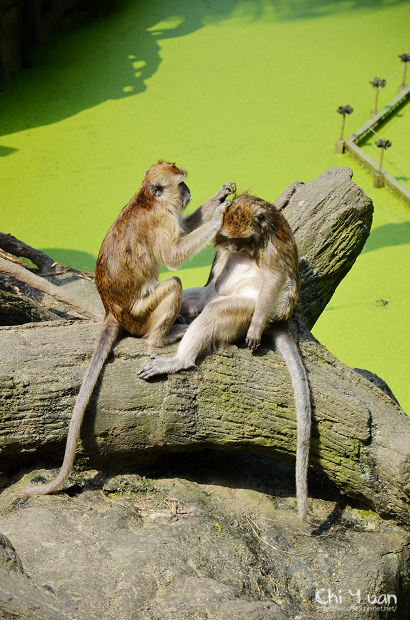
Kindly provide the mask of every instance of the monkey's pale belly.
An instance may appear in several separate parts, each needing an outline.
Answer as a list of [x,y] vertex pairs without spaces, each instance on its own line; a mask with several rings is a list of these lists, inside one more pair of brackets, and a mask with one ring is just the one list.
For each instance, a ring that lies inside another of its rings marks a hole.
[[256,300],[259,294],[260,288],[260,273],[254,262],[249,260],[240,260],[236,261],[228,261],[222,273],[216,281],[215,286],[217,293],[222,296],[232,295],[233,296],[239,295]]

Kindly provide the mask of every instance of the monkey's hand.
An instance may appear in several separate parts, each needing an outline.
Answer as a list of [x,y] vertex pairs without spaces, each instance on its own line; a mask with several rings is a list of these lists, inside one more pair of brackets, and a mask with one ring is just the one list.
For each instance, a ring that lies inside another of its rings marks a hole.
[[211,218],[215,221],[219,221],[221,226],[224,212],[226,208],[233,200],[235,196],[236,188],[235,183],[229,183],[222,186],[222,187],[213,198],[217,201],[217,206]]
[[246,343],[248,347],[252,352],[256,350],[259,346],[261,341],[261,335],[258,329],[257,329],[251,325],[249,328],[246,338]]
[[222,221],[222,217],[224,210],[227,205],[226,198],[232,195],[232,200],[236,191],[236,183],[227,183],[222,186],[217,193],[210,198],[204,203],[193,213],[186,218],[185,219],[185,223],[188,227],[188,231],[192,231],[200,225],[210,221],[216,216],[220,216],[220,221]]
[[234,183],[228,183],[223,185],[214,197],[216,199],[221,203],[225,201],[227,197],[232,195],[230,202],[231,201],[233,200],[233,195],[235,194],[236,190],[236,184]]
[[225,209],[229,201],[227,200],[223,202],[218,202],[214,208],[210,218],[209,223],[212,227],[215,234],[220,230],[222,226]]

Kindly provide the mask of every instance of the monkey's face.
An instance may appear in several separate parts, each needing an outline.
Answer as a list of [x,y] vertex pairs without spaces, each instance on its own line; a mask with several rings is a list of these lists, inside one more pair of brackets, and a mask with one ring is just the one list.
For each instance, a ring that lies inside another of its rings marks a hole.
[[247,252],[249,255],[253,256],[255,251],[249,238],[228,238],[225,244],[227,248],[230,252],[235,253]]
[[175,164],[162,161],[152,166],[146,173],[144,181],[145,187],[148,187],[151,194],[157,201],[175,202],[180,209],[184,209],[190,201],[191,197],[189,189],[184,181],[186,174],[184,170],[177,168]]

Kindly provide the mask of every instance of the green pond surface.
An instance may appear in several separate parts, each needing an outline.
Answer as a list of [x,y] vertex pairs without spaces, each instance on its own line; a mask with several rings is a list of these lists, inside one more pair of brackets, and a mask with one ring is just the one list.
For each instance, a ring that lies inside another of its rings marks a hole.
[[[374,200],[375,212],[372,233],[359,259],[337,290],[312,332],[344,363],[376,372],[388,383],[404,409],[410,411],[410,395],[408,390],[410,209],[387,189],[374,189],[371,175],[350,157],[333,153],[342,123],[337,107],[349,103],[355,110],[346,120],[345,138],[367,121],[374,102],[374,89],[369,83],[376,75],[389,80],[380,93],[380,109],[396,95],[404,68],[398,56],[410,49],[410,2],[395,0],[302,0],[295,2],[280,0],[145,0],[137,1],[112,2],[113,10],[94,21],[67,24],[38,50],[36,68],[15,74],[0,97],[0,229],[46,251],[62,263],[93,271],[100,243],[115,217],[140,185],[146,168],[162,158],[187,169],[193,209],[214,193],[223,183],[235,181],[240,191],[245,189],[272,201],[294,180],[308,181],[330,167],[351,165],[356,183]],[[409,136],[410,113],[408,104],[382,128],[382,136],[393,141],[383,166],[409,188],[410,169]],[[205,283],[213,253],[210,246],[178,272],[186,287]],[[370,138],[366,147],[379,155]]]

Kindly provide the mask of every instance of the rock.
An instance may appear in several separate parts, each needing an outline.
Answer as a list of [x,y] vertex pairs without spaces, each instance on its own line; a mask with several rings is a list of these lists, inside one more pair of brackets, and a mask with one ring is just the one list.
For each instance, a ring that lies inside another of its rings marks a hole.
[[[343,497],[325,487],[320,479],[311,480],[316,498],[311,500],[310,533],[300,528],[293,495],[293,468],[264,458],[234,454],[221,456],[210,454],[169,457],[156,475],[148,477],[126,474],[106,476],[91,470],[77,475],[68,493],[16,501],[12,486],[3,495],[0,505],[0,527],[16,547],[26,571],[45,601],[57,598],[61,604],[78,608],[72,618],[173,619],[211,618],[220,620],[241,618],[254,620],[320,617],[336,617],[341,620],[355,617],[404,619],[409,592],[408,561],[408,535],[396,525],[382,520],[375,514],[350,508]],[[393,595],[395,613],[380,616],[374,604],[366,615],[355,615],[349,607],[356,604],[359,590],[363,606],[370,599]],[[26,584],[22,580],[20,586],[11,578],[17,600],[25,592]],[[331,594],[343,601],[335,605]]]

